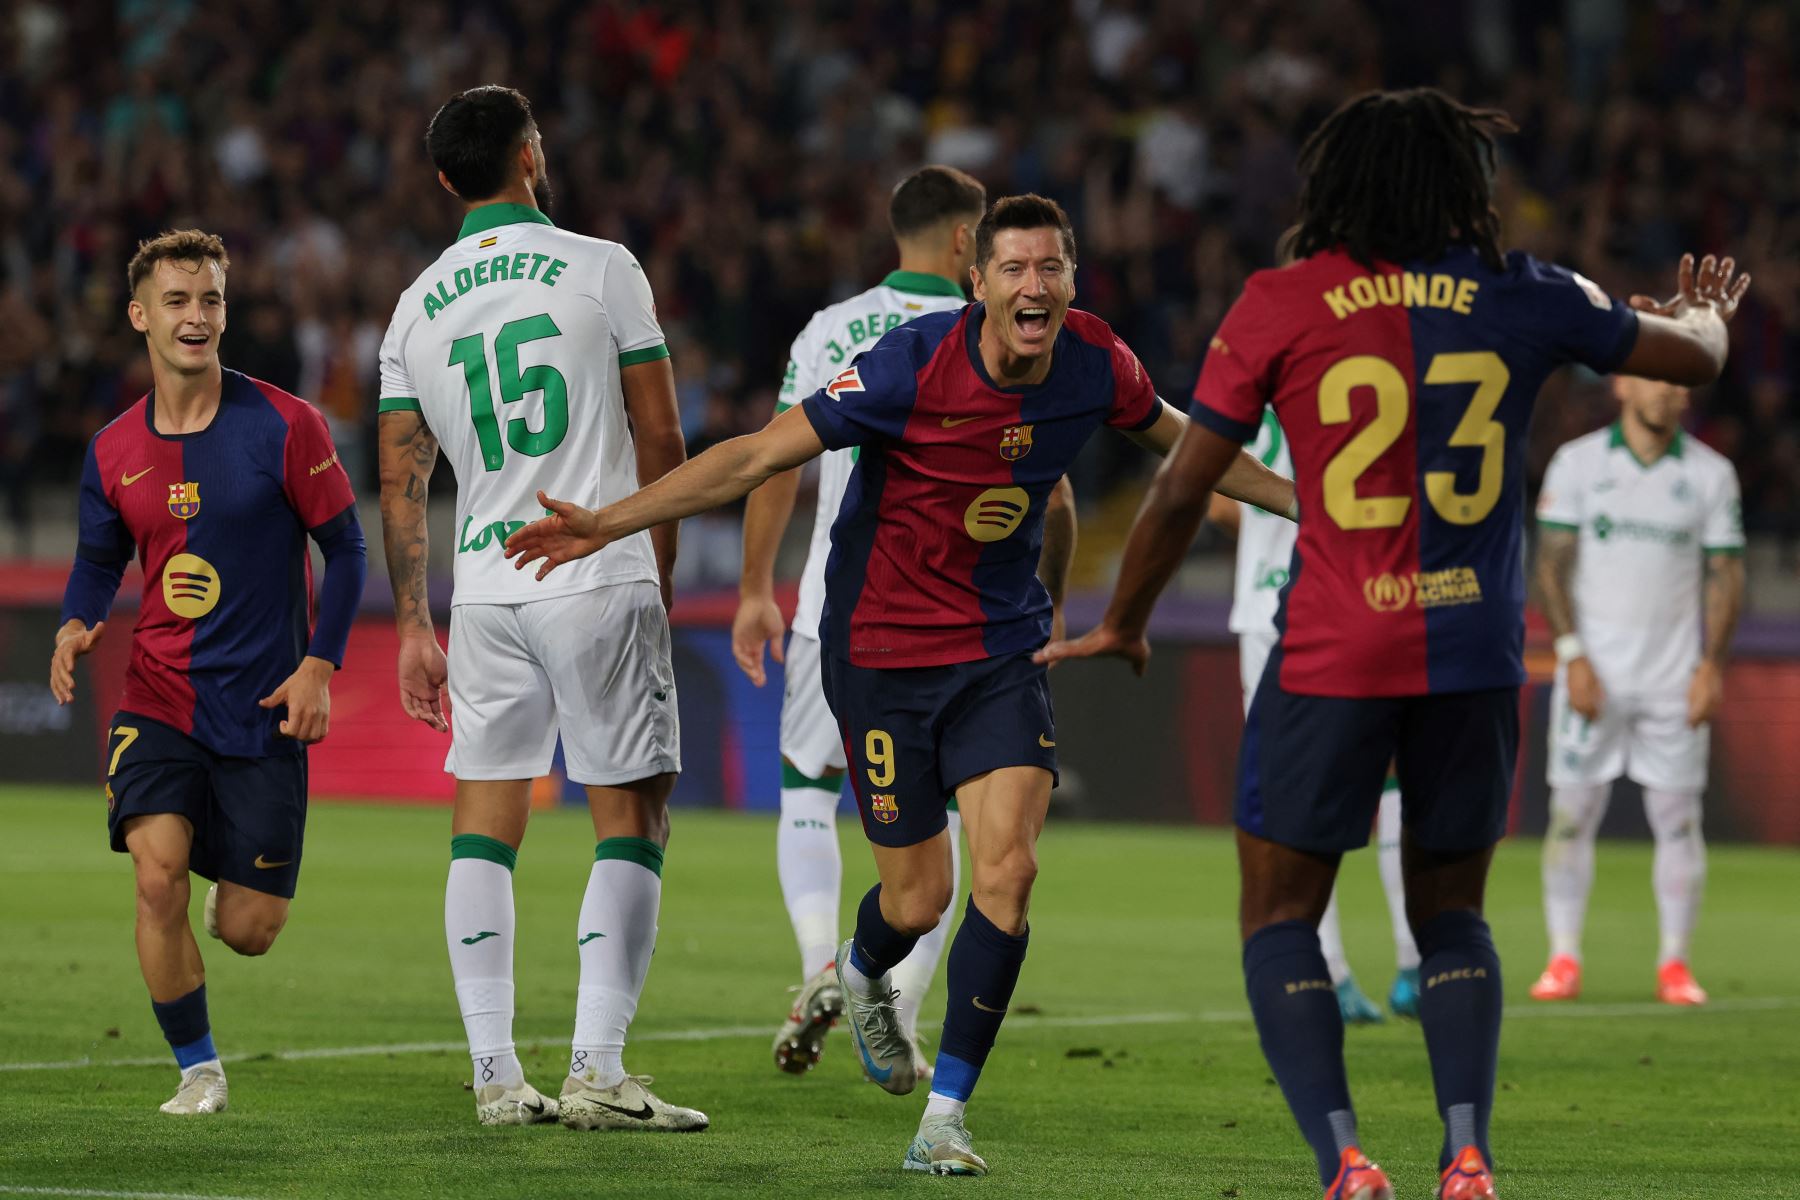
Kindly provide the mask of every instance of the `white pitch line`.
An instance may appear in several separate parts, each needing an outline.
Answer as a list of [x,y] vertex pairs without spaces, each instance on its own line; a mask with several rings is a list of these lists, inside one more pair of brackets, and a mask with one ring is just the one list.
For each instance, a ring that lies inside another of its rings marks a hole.
[[[1702,1016],[1706,1014],[1781,1010],[1800,1007],[1800,997],[1751,997],[1713,1001],[1695,1010],[1657,1003],[1509,1005],[1504,1009],[1506,1018],[1609,1018],[1633,1016]],[[1238,1023],[1252,1019],[1246,1009],[1191,1012],[1155,1012],[1059,1017],[1022,1013],[1010,1018],[1009,1028],[1100,1028],[1148,1025]],[[291,1049],[251,1054],[222,1055],[223,1062],[310,1060],[457,1052],[467,1049],[464,1041],[440,1041]],[[632,1042],[691,1042],[768,1036],[763,1024],[645,1031],[629,1037]],[[0,1062],[0,1073],[168,1065],[168,1055],[113,1059],[86,1058],[38,1062]],[[518,1048],[566,1045],[566,1037],[536,1037],[516,1040]]]
[[73,1188],[39,1187],[6,1185],[0,1184],[0,1195],[113,1198],[111,1200],[246,1200],[248,1198],[185,1193],[123,1191]]

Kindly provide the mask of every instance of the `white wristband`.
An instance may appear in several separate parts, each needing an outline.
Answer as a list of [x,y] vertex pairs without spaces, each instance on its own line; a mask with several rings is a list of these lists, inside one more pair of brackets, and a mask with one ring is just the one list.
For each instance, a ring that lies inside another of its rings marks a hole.
[[1281,515],[1292,521],[1297,523],[1300,517],[1300,513],[1298,497],[1296,491],[1296,496],[1285,511]]
[[1558,665],[1565,665],[1575,660],[1586,656],[1585,648],[1579,635],[1571,633],[1557,637],[1552,645]]

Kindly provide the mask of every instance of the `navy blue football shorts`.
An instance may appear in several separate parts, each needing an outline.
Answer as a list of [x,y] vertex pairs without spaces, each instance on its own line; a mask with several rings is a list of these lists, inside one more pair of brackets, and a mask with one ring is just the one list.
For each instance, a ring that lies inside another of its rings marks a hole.
[[1366,846],[1390,762],[1397,766],[1405,828],[1415,845],[1445,854],[1474,851],[1497,843],[1505,833],[1520,739],[1519,691],[1516,687],[1411,697],[1343,698],[1292,694],[1279,685],[1280,646],[1268,660],[1247,716],[1239,762],[1235,823],[1248,833],[1302,851],[1330,854]]
[[122,711],[115,715],[107,740],[110,845],[115,852],[127,852],[124,825],[131,817],[173,812],[186,818],[194,830],[189,865],[193,872],[213,881],[230,881],[253,890],[291,899],[295,893],[302,851],[307,798],[307,759],[304,752],[257,757],[220,756],[190,737],[161,722]]
[[867,838],[880,846],[902,847],[923,843],[947,827],[947,806],[961,783],[991,770],[1020,765],[1044,767],[1057,779],[1054,718],[1046,670],[1028,652],[938,667],[870,668],[854,666],[828,652],[822,656],[824,689],[844,740],[848,771]]

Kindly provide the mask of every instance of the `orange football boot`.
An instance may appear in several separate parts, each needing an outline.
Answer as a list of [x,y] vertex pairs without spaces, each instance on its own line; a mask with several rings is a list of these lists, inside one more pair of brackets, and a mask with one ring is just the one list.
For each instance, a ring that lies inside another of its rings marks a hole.
[[1325,1193],[1324,1200],[1393,1200],[1393,1192],[1388,1179],[1378,1166],[1370,1162],[1358,1148],[1350,1147],[1341,1152],[1339,1172]]
[[1497,1200],[1491,1173],[1479,1149],[1473,1145],[1462,1147],[1440,1178],[1439,1200]]
[[1579,996],[1581,988],[1581,963],[1571,955],[1554,955],[1539,978],[1530,989],[1529,995],[1535,1000],[1548,1001],[1573,1000]]
[[1686,1006],[1702,1006],[1708,999],[1707,994],[1695,981],[1686,963],[1680,960],[1672,960],[1659,967],[1657,996],[1660,1001],[1666,1004]]

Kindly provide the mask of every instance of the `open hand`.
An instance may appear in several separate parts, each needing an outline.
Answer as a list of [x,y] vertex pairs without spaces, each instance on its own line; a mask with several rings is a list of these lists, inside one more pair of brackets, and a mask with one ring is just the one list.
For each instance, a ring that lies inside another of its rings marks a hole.
[[279,734],[309,745],[324,739],[328,732],[330,707],[329,683],[335,668],[328,660],[309,656],[302,660],[300,666],[269,695],[257,703],[266,710],[285,705],[288,714],[279,724]]
[[449,731],[444,710],[448,660],[433,634],[421,632],[403,635],[398,660],[398,679],[402,706],[408,716],[429,726],[441,733]]
[[505,557],[515,560],[515,569],[522,569],[539,558],[545,560],[534,576],[541,581],[558,565],[593,554],[608,544],[609,540],[600,531],[597,512],[569,502],[553,499],[541,490],[537,494],[538,501],[553,514],[533,522],[514,532],[505,542]]
[[106,622],[101,620],[91,630],[79,619],[70,619],[57,633],[51,662],[50,685],[53,694],[59,705],[66,705],[72,701],[74,694],[73,670],[75,662],[94,648],[103,635]]
[[785,631],[785,622],[773,596],[743,597],[732,624],[731,637],[732,653],[737,664],[756,687],[765,686],[764,649],[766,644],[776,663],[785,663],[782,635]]
[[1103,624],[1077,639],[1052,641],[1034,655],[1033,661],[1053,666],[1066,659],[1110,656],[1123,658],[1130,664],[1135,674],[1142,676],[1145,672],[1150,655],[1149,643],[1142,633],[1131,635]]
[[1734,315],[1751,281],[1749,274],[1733,276],[1736,269],[1735,259],[1729,255],[1719,260],[1709,253],[1697,265],[1692,253],[1683,255],[1678,266],[1678,288],[1675,296],[1663,302],[1642,294],[1632,296],[1628,302],[1633,309],[1665,317],[1678,317],[1701,308],[1711,308],[1726,322]]

